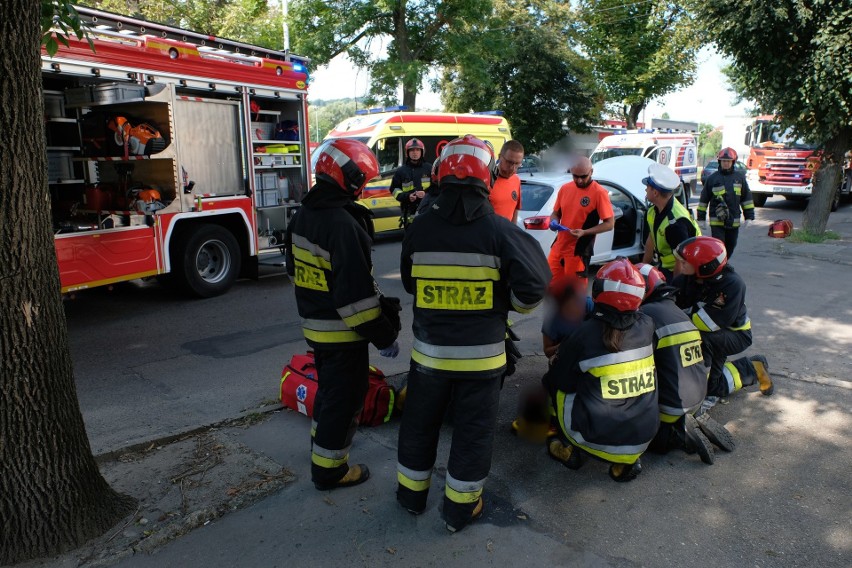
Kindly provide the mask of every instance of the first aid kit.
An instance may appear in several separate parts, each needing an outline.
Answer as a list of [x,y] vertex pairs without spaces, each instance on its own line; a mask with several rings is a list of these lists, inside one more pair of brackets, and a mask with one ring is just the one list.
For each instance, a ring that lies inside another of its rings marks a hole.
[[770,226],[768,232],[768,236],[774,238],[787,238],[792,232],[794,227],[792,221],[788,219],[775,220]]
[[[318,378],[314,355],[311,351],[307,353],[294,355],[283,369],[280,384],[280,400],[283,405],[309,417],[313,416],[314,404],[318,386]],[[365,426],[376,426],[389,421],[393,413],[396,395],[394,388],[386,382],[384,373],[376,367],[369,366],[369,385],[359,423]]]

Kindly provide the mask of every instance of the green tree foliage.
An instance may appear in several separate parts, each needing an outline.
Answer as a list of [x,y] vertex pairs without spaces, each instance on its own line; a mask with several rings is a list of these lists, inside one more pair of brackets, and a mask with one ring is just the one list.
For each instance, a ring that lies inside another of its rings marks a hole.
[[735,77],[734,86],[746,97],[755,101],[761,109],[775,113],[783,125],[793,127],[798,134],[820,146],[825,158],[815,176],[813,194],[804,215],[804,229],[816,235],[825,231],[831,202],[839,185],[844,154],[852,145],[852,46],[849,40],[849,31],[852,27],[852,3],[832,0],[815,0],[808,2],[761,0],[693,0],[694,11],[706,25],[707,29],[720,31],[711,36],[720,51],[733,59],[731,76]]
[[702,122],[699,126],[699,145],[698,152],[701,164],[705,164],[709,161],[713,160],[721,149],[722,139],[722,131],[711,124]]
[[308,115],[309,115],[310,135],[311,141],[316,142],[323,140],[328,133],[338,124],[345,119],[353,116],[358,106],[356,100],[350,98],[327,101],[317,101],[309,106]]
[[290,6],[290,27],[299,32],[292,35],[296,52],[309,56],[318,65],[323,65],[339,54],[346,54],[355,65],[370,70],[372,81],[371,93],[376,100],[387,103],[399,101],[396,94],[402,87],[402,104],[414,110],[418,91],[431,67],[437,64],[463,59],[484,29],[482,24],[492,10],[492,0],[292,0]]
[[700,36],[695,32],[697,25],[692,16],[678,3],[655,0],[580,0],[577,9],[579,40],[583,50],[593,62],[595,77],[604,90],[607,101],[615,112],[626,120],[629,128],[634,128],[641,112],[650,100],[665,95],[691,83],[697,67],[696,56],[701,44]]
[[445,69],[442,80],[442,98],[448,110],[462,112],[495,109],[503,110],[512,127],[512,135],[523,143],[527,152],[538,152],[566,136],[566,128],[580,133],[599,117],[602,103],[592,83],[590,64],[572,49],[569,43],[570,31],[565,26],[570,20],[563,3],[546,0],[514,0],[500,3],[489,21],[489,32],[478,38],[475,52]]
[[274,49],[283,49],[283,18],[278,2],[271,3],[264,0],[82,0],[79,4],[154,21],[173,25],[200,32]]

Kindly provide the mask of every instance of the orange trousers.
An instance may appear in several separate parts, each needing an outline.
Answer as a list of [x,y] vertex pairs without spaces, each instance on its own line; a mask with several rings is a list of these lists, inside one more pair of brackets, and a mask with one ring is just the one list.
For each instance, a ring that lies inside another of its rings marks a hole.
[[548,257],[548,261],[553,278],[564,275],[571,276],[577,276],[585,283],[587,283],[587,266],[585,258],[571,254],[574,250],[569,251],[561,250],[556,247],[552,248]]

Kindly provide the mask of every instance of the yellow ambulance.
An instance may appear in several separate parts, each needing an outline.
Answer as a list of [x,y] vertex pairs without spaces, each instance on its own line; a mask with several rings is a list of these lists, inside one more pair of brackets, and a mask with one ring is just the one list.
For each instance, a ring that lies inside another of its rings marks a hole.
[[371,183],[365,188],[360,202],[373,211],[376,233],[388,235],[395,231],[401,231],[400,222],[401,209],[398,202],[391,196],[390,189],[391,180],[395,172],[405,161],[404,146],[412,137],[421,140],[425,146],[425,161],[434,162],[445,144],[453,139],[467,134],[471,134],[491,143],[497,155],[503,144],[511,138],[509,124],[497,111],[463,114],[428,112],[406,112],[397,107],[358,111],[355,116],[340,123],[328,134],[324,141],[341,138],[355,138],[365,143],[373,150],[380,164],[380,179]]

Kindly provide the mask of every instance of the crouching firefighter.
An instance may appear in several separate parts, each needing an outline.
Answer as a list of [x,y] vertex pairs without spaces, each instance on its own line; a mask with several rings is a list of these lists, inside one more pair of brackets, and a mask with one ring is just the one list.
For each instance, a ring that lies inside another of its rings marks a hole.
[[697,452],[703,463],[714,464],[715,456],[711,441],[728,452],[733,449],[733,438],[723,426],[706,415],[700,425],[693,416],[699,410],[707,392],[708,368],[702,354],[700,333],[687,315],[676,305],[675,298],[677,289],[667,284],[663,273],[657,268],[649,264],[638,264],[638,268],[646,282],[646,294],[640,311],[651,317],[655,324],[654,357],[658,381],[660,427],[649,448],[654,453],[666,453],[672,449],[681,449],[691,454]]
[[367,182],[379,174],[378,163],[369,148],[359,141],[343,139],[329,142],[321,152],[316,163],[316,183],[307,194],[288,231],[288,269],[294,281],[297,305],[307,343],[314,350],[319,384],[314,407],[314,423],[311,431],[312,447],[312,479],[317,489],[323,490],[356,485],[369,479],[369,471],[365,465],[349,465],[349,451],[368,387],[368,343],[373,343],[384,356],[396,356],[399,350],[396,340],[399,329],[398,302],[381,296],[371,273],[371,221],[368,210],[354,202]]
[[650,317],[638,311],[645,294],[645,283],[637,270],[627,259],[621,258],[606,264],[598,273],[592,287],[594,310],[569,340],[561,343],[554,362],[542,381],[550,392],[559,426],[559,433],[547,440],[547,450],[550,457],[572,470],[581,467],[586,456],[590,455],[610,463],[609,476],[617,482],[631,481],[642,471],[639,459],[657,432],[658,424],[658,398],[653,343],[655,327]]
[[685,309],[701,335],[703,356],[710,364],[707,395],[702,411],[710,408],[720,399],[744,387],[759,383],[761,394],[772,395],[774,388],[769,372],[766,358],[761,355],[741,358],[731,362],[726,361],[729,356],[745,351],[752,343],[751,323],[745,306],[746,286],[742,279],[727,262],[727,256],[724,242],[712,237],[700,236],[683,241],[675,250],[681,277],[675,281],[679,289],[678,303],[681,308]]
[[508,310],[529,313],[543,300],[549,276],[547,261],[535,240],[509,221],[496,215],[488,200],[493,152],[479,139],[470,135],[449,142],[442,153],[439,174],[441,191],[433,205],[410,226],[402,244],[401,277],[406,290],[414,296],[413,347],[405,408],[399,434],[397,498],[402,507],[414,514],[425,512],[442,421],[451,399],[454,432],[447,468],[443,513],[448,531],[459,530],[480,516],[483,510],[483,487],[490,468],[501,380],[506,368],[505,338]]

